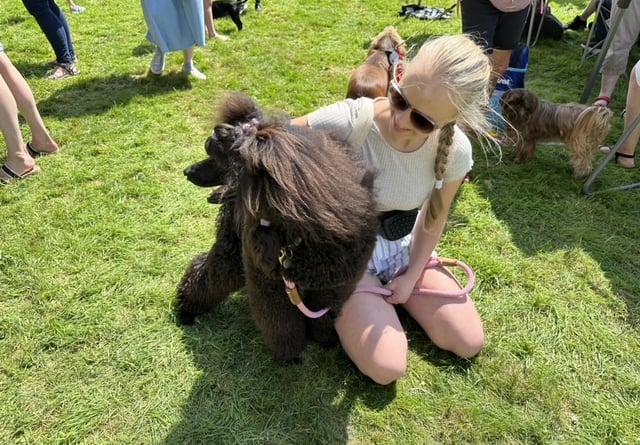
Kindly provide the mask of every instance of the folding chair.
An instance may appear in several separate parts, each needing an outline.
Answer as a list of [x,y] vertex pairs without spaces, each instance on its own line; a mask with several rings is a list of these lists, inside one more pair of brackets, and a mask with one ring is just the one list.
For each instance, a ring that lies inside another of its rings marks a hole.
[[610,191],[621,190],[628,190],[640,188],[640,182],[632,183],[618,186],[598,191],[591,192],[590,189],[596,179],[609,162],[614,158],[618,150],[640,123],[640,113],[628,128],[624,131],[622,135],[613,147],[612,146],[609,153],[601,163],[591,174],[586,181],[583,187],[583,193],[587,195],[593,195]]
[[[605,26],[607,37],[609,33],[610,15],[611,12],[609,7],[604,6],[604,0],[599,0],[595,13],[595,20],[593,21],[588,34],[587,39],[584,45],[584,49],[582,54],[580,66],[582,66],[589,57],[599,54],[602,50],[602,44],[604,43],[604,39],[601,40],[592,45],[593,38],[595,34],[599,21]],[[606,13],[607,18],[604,17]]]
[[618,0],[617,4],[619,9],[615,15],[611,20],[610,27],[606,38],[603,43],[602,48],[590,77],[586,85],[579,103],[586,104],[596,81],[605,56],[611,44],[612,39],[618,27],[623,15],[628,8],[631,0]]

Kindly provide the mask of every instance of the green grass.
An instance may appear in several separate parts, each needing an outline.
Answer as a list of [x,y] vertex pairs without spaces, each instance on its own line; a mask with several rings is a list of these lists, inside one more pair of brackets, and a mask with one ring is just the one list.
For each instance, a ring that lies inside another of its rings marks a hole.
[[[431,35],[460,32],[460,17],[436,23],[398,17],[401,1],[265,0],[262,15],[250,10],[240,34],[229,20],[218,20],[217,27],[232,38],[227,42],[213,41],[196,51],[196,65],[210,77],[204,83],[179,76],[181,54],[171,54],[163,78],[146,76],[153,47],[144,39],[145,27],[138,0],[83,0],[87,13],[69,16],[83,75],[55,83],[42,78],[53,51],[19,0],[4,0],[0,9],[0,40],[33,89],[46,122],[64,152],[38,161],[44,172],[32,179],[0,189],[0,438],[2,444],[501,444],[640,444],[640,310],[638,292],[640,285],[640,212],[638,190],[584,197],[561,147],[541,147],[528,165],[513,165],[510,152],[486,154],[477,149],[472,183],[463,185],[439,250],[443,254],[463,259],[475,268],[478,283],[473,295],[486,326],[487,344],[480,356],[469,362],[437,350],[411,320],[405,320],[411,347],[408,374],[391,387],[379,387],[359,373],[340,349],[326,350],[311,344],[299,366],[281,366],[270,361],[241,293],[193,327],[179,327],[171,315],[176,286],[190,258],[211,246],[216,208],[205,201],[208,191],[187,183],[181,169],[203,157],[202,143],[212,128],[214,106],[226,90],[243,90],[257,99],[264,108],[299,115],[344,97],[349,72],[364,59],[369,40],[386,25],[394,25],[415,46]],[[568,33],[560,42],[542,41],[532,48],[527,86],[551,101],[579,101],[595,60],[579,65],[584,33]],[[640,180],[637,170],[628,172],[610,165],[596,183],[594,189]],[[613,98],[614,120],[609,143],[621,135],[626,79],[622,79]],[[551,3],[555,14],[567,23],[587,2]],[[449,7],[450,1],[438,0],[428,4]]]

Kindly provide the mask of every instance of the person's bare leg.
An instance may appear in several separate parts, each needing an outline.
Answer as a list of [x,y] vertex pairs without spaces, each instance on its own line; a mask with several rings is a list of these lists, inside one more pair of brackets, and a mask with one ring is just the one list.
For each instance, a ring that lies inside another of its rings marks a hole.
[[620,75],[608,74],[601,74],[601,85],[599,94],[593,104],[600,106],[608,106],[610,102],[618,80]]
[[[471,358],[478,354],[484,345],[484,331],[483,324],[472,300],[468,295],[460,297],[440,297],[415,294],[403,305],[407,311],[421,326],[434,344],[440,348],[451,352],[463,358]],[[461,287],[450,271],[441,267],[433,269],[426,269],[422,276],[420,286],[428,289],[448,291],[459,291]]]
[[[35,161],[27,152],[21,133],[18,118],[18,110],[17,105],[9,88],[3,77],[0,75],[0,131],[4,137],[7,149],[7,155],[5,165],[12,171],[20,176],[29,171],[35,168]],[[12,179],[4,171],[0,170],[0,178],[7,181]]]
[[206,31],[209,38],[217,39],[222,40],[228,40],[229,38],[228,36],[221,34],[216,31],[213,17],[212,8],[212,0],[203,0],[205,23]]
[[32,134],[32,146],[35,150],[48,153],[56,152],[59,148],[47,130],[39,112],[31,89],[21,74],[15,67],[4,52],[0,52],[0,73],[19,111],[23,115],[29,126]]
[[200,80],[206,80],[206,75],[199,71],[195,66],[193,59],[194,47],[191,47],[183,50],[183,56],[184,60],[182,68],[182,71]]
[[[407,339],[396,313],[395,307],[385,301],[383,297],[377,294],[364,292],[358,292],[351,295],[343,307],[335,323],[335,327],[344,350],[350,358],[362,373],[381,385],[390,384],[403,376],[406,371],[407,363],[408,346]],[[378,278],[366,274],[358,286],[382,286]]]
[[[628,129],[640,113],[640,84],[638,81],[638,75],[637,71],[639,67],[640,63],[634,66],[630,75],[626,101],[626,110],[624,118],[624,130]],[[640,126],[637,126],[626,139],[622,145],[618,149],[615,161],[621,166],[625,168],[635,168],[635,150],[640,138]],[[610,147],[604,147],[601,149],[603,153],[609,153]]]

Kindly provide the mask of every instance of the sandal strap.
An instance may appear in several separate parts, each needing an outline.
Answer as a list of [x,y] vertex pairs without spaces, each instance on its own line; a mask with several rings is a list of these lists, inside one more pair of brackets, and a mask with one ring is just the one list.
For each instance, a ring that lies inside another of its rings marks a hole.
[[0,168],[5,173],[10,177],[16,179],[20,177],[17,173],[12,170],[5,164],[3,164]]
[[629,154],[618,152],[615,153],[615,158],[622,157],[622,158],[633,159],[635,158],[635,153],[633,154]]
[[608,106],[611,102],[611,98],[610,96],[602,95],[597,97],[594,100],[594,102],[601,101],[603,101],[607,103]]

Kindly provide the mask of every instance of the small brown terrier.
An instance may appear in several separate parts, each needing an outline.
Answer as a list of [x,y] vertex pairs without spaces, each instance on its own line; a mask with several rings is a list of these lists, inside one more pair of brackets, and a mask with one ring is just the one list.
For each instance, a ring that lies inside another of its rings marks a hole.
[[396,62],[403,60],[406,56],[406,51],[404,47],[404,41],[393,26],[388,26],[372,40],[366,59],[352,74],[350,78],[346,97],[354,99],[360,97],[367,97],[374,98],[388,95],[387,94],[389,83],[393,74],[393,67]]
[[605,107],[572,103],[566,104],[557,104],[545,101],[526,89],[519,88],[506,91],[501,99],[506,136],[514,142],[516,152],[515,163],[523,163],[529,161],[532,157],[537,144],[543,142],[553,142],[566,144],[574,174],[578,178],[587,176],[591,173],[593,155],[606,137],[610,129],[611,110]]

